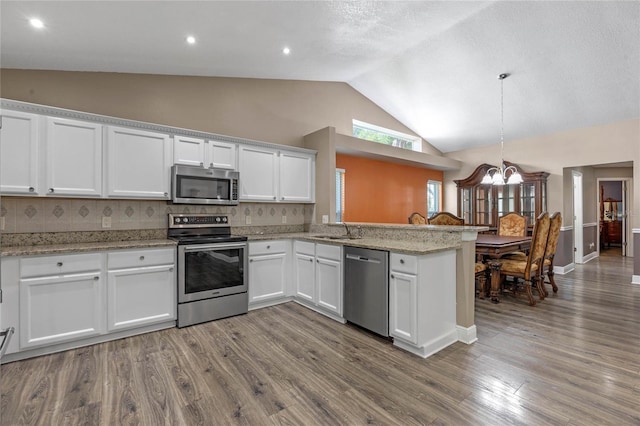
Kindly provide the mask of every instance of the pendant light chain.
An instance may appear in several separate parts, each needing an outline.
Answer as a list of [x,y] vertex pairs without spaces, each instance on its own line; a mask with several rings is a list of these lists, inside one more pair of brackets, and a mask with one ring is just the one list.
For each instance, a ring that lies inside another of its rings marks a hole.
[[504,168],[504,78],[506,78],[506,75],[502,74],[500,75],[501,85],[501,141],[501,160],[500,169]]

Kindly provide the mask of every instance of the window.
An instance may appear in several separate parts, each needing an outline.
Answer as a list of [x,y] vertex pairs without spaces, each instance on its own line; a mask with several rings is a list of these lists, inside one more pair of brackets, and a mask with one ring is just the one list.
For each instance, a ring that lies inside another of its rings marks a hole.
[[336,222],[343,222],[343,217],[345,201],[345,169],[336,169]]
[[427,183],[427,216],[430,217],[434,214],[441,211],[441,191],[442,183],[439,181],[435,181],[429,180]]
[[417,137],[360,121],[353,119],[353,136],[362,139],[418,152],[422,152],[422,139]]

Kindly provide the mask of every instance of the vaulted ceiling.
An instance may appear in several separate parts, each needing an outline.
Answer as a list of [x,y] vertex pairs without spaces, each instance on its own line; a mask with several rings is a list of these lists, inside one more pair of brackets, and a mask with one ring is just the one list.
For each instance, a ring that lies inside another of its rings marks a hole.
[[[500,136],[500,73],[512,74],[504,82],[504,123],[505,141],[640,117],[640,2],[636,1],[445,1],[41,1],[1,1],[0,6],[1,24],[0,65],[5,68],[93,71],[331,81],[345,81],[443,152],[498,143]],[[38,30],[28,25],[31,17],[41,18],[45,26]],[[184,42],[189,34],[197,39],[192,46]],[[290,54],[283,55],[282,48],[290,47]]]

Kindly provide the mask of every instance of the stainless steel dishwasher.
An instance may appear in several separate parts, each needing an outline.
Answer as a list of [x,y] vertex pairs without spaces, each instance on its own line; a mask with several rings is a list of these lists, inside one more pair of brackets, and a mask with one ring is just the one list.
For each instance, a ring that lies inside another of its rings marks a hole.
[[388,336],[388,293],[388,279],[389,275],[388,264],[389,253],[385,251],[344,246],[344,317],[348,321],[383,336]]

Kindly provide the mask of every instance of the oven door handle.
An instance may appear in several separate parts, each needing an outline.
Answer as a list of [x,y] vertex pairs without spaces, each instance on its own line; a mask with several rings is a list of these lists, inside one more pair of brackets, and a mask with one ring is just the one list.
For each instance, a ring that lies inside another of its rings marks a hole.
[[184,247],[184,252],[194,252],[214,249],[215,250],[227,249],[240,248],[246,248],[247,244],[245,243],[216,243],[214,244],[205,244],[189,245]]

